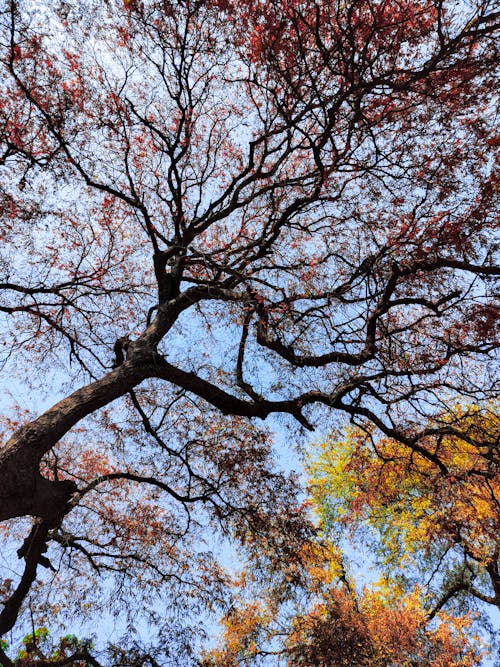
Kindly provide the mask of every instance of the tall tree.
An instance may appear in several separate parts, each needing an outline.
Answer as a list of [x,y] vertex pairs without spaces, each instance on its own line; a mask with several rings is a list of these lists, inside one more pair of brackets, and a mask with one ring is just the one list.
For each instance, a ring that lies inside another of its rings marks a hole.
[[[38,566],[56,569],[55,579],[78,607],[83,593],[98,608],[106,592],[114,591],[114,603],[134,609],[125,584],[134,580],[145,596],[169,584],[198,593],[200,604],[224,598],[224,575],[200,545],[206,524],[231,532],[248,546],[265,540],[269,559],[293,559],[297,544],[312,528],[296,503],[297,481],[273,470],[269,431],[254,421],[283,413],[310,430],[330,409],[366,422],[446,473],[448,465],[428,442],[429,427],[421,425],[447,401],[490,399],[496,390],[491,363],[497,343],[491,281],[499,272],[493,261],[497,177],[494,150],[498,143],[491,92],[496,82],[498,15],[487,1],[459,4],[438,0],[386,0],[233,2],[229,0],[88,0],[42,3],[7,1],[1,6],[0,207],[2,219],[0,258],[0,309],[5,335],[1,365],[7,376],[15,372],[35,391],[56,390],[61,399],[36,418],[23,406],[4,417],[5,437],[0,453],[0,518],[7,534],[25,537],[18,551],[22,571],[3,580],[0,635],[10,632],[28,601],[35,609]],[[95,573],[107,573],[117,581],[95,592]],[[45,609],[60,610],[61,599],[43,596]]]

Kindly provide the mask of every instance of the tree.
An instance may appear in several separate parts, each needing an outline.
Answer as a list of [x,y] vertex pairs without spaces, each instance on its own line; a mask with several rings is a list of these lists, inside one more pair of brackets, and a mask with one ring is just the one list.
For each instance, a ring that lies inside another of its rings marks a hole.
[[[438,467],[393,439],[373,437],[373,427],[350,429],[339,439],[330,439],[316,446],[309,455],[311,506],[319,516],[320,534],[302,547],[300,577],[292,576],[289,569],[272,567],[263,578],[251,563],[234,584],[236,603],[223,618],[224,633],[218,647],[205,654],[205,665],[215,667],[270,664],[341,667],[409,665],[455,666],[481,664],[486,649],[476,602],[498,606],[498,449],[499,425],[496,405],[481,410],[477,406],[450,410],[432,420],[439,436],[428,435],[426,443],[449,469],[445,476]],[[371,578],[355,563],[362,555],[373,562]],[[341,549],[347,543],[351,547],[346,554]],[[443,431],[444,424],[450,426],[450,435]],[[374,582],[373,569],[381,578]]]
[[449,614],[439,609],[431,619],[424,606],[421,590],[404,591],[395,579],[357,589],[351,576],[346,571],[342,554],[329,543],[310,543],[304,559],[305,572],[299,585],[284,587],[277,585],[275,572],[273,585],[257,580],[247,573],[238,584],[238,602],[223,619],[224,632],[219,646],[206,653],[202,664],[206,667],[236,667],[240,665],[300,665],[306,667],[389,667],[394,665],[432,667],[461,667],[479,665],[485,654],[473,630],[474,618],[470,615]]
[[[57,616],[63,595],[38,597],[40,565],[56,570],[54,581],[82,612],[82,595],[95,614],[107,593],[115,604],[135,614],[128,579],[145,598],[157,590],[189,591],[201,606],[225,600],[225,576],[201,541],[206,524],[233,536],[250,549],[264,541],[270,563],[291,559],[313,528],[299,504],[297,480],[273,469],[269,427],[254,423],[275,414],[292,417],[302,428],[310,429],[331,410],[356,422],[369,420],[380,432],[446,472],[446,463],[427,443],[437,428],[420,425],[446,401],[492,399],[497,386],[488,367],[497,344],[491,281],[499,273],[493,262],[497,178],[493,152],[498,143],[491,92],[495,84],[497,15],[486,1],[457,7],[441,0],[410,2],[391,0],[233,2],[229,0],[71,1],[41,4],[7,1],[1,9],[1,301],[4,373],[14,372],[35,391],[51,390],[62,398],[37,417],[23,406],[4,417],[5,442],[0,451],[0,520],[10,538],[25,539],[17,551],[23,571],[3,580],[0,636],[10,631],[30,604],[33,614]],[[97,574],[115,579],[96,589]]]
[[[451,410],[435,420],[440,435],[428,437],[427,446],[439,454],[440,460],[447,466],[447,474],[443,474],[432,464],[390,439],[373,440],[373,447],[366,446],[371,437],[369,432],[358,430],[352,432],[340,442],[323,444],[321,456],[313,464],[313,495],[321,509],[324,525],[359,542],[367,541],[372,549],[377,551],[380,565],[411,587],[417,582],[408,576],[411,572],[420,585],[425,582],[428,611],[431,617],[451,600],[460,595],[474,598],[500,609],[500,552],[498,446],[500,432],[497,405],[481,410],[477,407]],[[450,425],[450,435],[442,432],[445,425]]]

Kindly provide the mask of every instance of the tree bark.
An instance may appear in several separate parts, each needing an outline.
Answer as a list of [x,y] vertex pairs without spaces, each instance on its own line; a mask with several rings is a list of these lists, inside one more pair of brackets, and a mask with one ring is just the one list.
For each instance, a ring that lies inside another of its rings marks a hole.
[[56,404],[36,419],[20,428],[0,451],[0,521],[16,517],[29,515],[43,518],[50,525],[59,519],[71,495],[76,489],[74,482],[68,480],[60,481],[52,481],[45,478],[40,474],[40,463],[42,456],[46,453],[80,420],[126,393],[145,379],[151,373],[142,364],[129,360],[100,379],[77,390]]

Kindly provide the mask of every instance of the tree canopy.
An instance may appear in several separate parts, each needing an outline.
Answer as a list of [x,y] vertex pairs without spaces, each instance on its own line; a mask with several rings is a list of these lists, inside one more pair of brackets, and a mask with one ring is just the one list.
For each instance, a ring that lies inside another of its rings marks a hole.
[[[384,439],[376,441],[371,449],[366,442],[370,435],[361,431],[355,432],[339,444],[326,443],[317,461],[313,462],[314,476],[312,487],[326,525],[352,535],[361,527],[367,527],[372,549],[380,551],[384,565],[403,575],[421,570],[420,577],[429,587],[428,596],[434,605],[433,613],[459,593],[465,593],[500,609],[499,549],[500,519],[499,507],[498,446],[500,431],[497,406],[490,406],[481,411],[476,407],[467,411],[449,409],[441,423],[453,425],[452,434],[432,437],[433,447],[447,467],[447,473],[443,474],[425,460],[414,455],[395,441]],[[461,437],[453,432],[462,428]]]
[[[234,585],[236,603],[223,618],[224,632],[219,646],[206,654],[206,666],[232,667],[247,663],[267,666],[271,655],[278,664],[367,667],[395,665],[477,665],[499,647],[487,649],[482,621],[491,629],[487,611],[500,608],[498,569],[500,543],[498,525],[498,455],[499,423],[495,405],[483,410],[456,408],[435,419],[442,424],[453,424],[453,435],[440,434],[432,444],[449,469],[447,475],[397,441],[374,437],[372,429],[351,428],[338,439],[329,439],[313,448],[309,463],[311,502],[319,516],[319,533],[302,553],[301,578],[291,579],[289,571],[275,568],[265,578],[254,576],[251,566]],[[369,556],[369,563],[360,564],[360,550]]]
[[[151,623],[151,647],[113,643],[107,658],[109,665],[196,664],[201,624],[210,610],[228,610],[234,583],[217,554],[215,535],[239,545],[259,570],[308,591],[310,550],[323,549],[298,476],[278,466],[273,448],[274,415],[292,428],[290,439],[302,443],[307,430],[349,419],[356,435],[328,473],[348,508],[355,506],[371,521],[370,509],[384,508],[390,557],[397,561],[403,549],[421,549],[428,536],[459,545],[461,588],[498,603],[497,491],[498,437],[483,439],[487,411],[497,396],[498,307],[494,293],[498,179],[497,98],[499,14],[490,2],[431,0],[105,0],[5,0],[0,5],[0,274],[1,362],[5,390],[19,386],[23,402],[4,400],[0,452],[0,533],[4,545],[0,591],[0,637],[28,632],[28,664],[99,664],[89,644],[66,634],[59,646],[34,631],[78,616],[97,619],[114,613],[126,624]],[[325,593],[333,617],[366,647],[367,664],[388,665],[399,657],[379,652],[373,609],[411,609],[413,593],[362,602],[345,587]],[[418,512],[426,504],[438,513],[407,540],[393,520],[397,513]],[[462,630],[457,618],[434,628],[459,666]],[[420,649],[427,660],[437,646],[423,641],[416,611],[406,635],[407,661]],[[288,644],[307,645],[320,625],[297,622]],[[334,664],[335,657],[301,657],[287,652],[292,664]],[[0,645],[0,664],[10,666],[15,659]],[[434,612],[445,615],[451,595]],[[476,517],[483,490],[489,499]],[[456,416],[454,405],[473,406]],[[494,590],[484,589],[485,570]],[[459,509],[448,517],[446,502]],[[27,397],[37,397],[35,415]],[[398,474],[408,481],[397,490]]]

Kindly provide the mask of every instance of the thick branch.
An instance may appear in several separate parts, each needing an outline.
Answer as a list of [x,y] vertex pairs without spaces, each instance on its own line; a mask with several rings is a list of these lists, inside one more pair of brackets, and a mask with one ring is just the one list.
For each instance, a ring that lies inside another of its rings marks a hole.
[[151,374],[150,369],[128,361],[99,380],[77,390],[45,412],[39,417],[18,430],[0,451],[0,469],[2,473],[2,485],[0,489],[0,520],[26,515],[43,516],[50,522],[54,516],[59,516],[61,507],[76,489],[71,481],[52,482],[40,476],[39,465],[42,456],[58,443],[61,438],[80,420],[125,394]]

